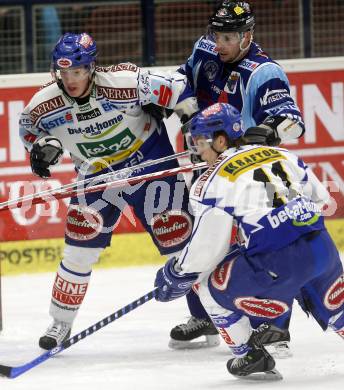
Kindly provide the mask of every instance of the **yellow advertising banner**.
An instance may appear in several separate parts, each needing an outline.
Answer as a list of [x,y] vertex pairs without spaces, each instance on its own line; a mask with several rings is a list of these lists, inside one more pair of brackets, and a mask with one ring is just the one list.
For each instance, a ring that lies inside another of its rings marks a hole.
[[[5,243],[0,243],[0,251],[1,271],[3,275],[13,275],[21,273],[29,273],[48,272],[55,271],[63,256],[64,240],[62,237],[57,239],[45,239],[21,241],[13,241]],[[160,255],[153,243],[148,233],[130,233],[126,234],[118,234],[113,236],[111,246],[105,249],[102,253],[99,261],[94,268],[124,267],[151,264],[162,264],[166,258]]]
[[[63,255],[64,239],[61,238],[57,239],[32,240],[22,241],[13,241],[5,243],[0,243],[0,251],[1,271],[3,275],[13,275],[21,273],[27,273],[50,272],[55,271]],[[119,234],[113,235],[111,246],[105,249],[102,253],[99,261],[94,268],[124,267],[150,264],[163,264],[167,258],[160,255],[153,243],[148,233],[129,233],[127,234]],[[344,253],[344,219],[326,220],[327,227],[340,252]]]

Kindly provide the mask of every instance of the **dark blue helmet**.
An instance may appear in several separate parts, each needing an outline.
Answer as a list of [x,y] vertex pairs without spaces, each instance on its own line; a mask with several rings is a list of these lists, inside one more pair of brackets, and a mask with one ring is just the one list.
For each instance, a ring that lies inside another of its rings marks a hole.
[[242,126],[241,114],[236,108],[229,104],[223,103],[217,103],[198,113],[192,120],[190,128],[191,137],[203,136],[209,139],[214,139],[214,133],[220,131],[224,131],[228,136],[230,140],[233,140],[241,137],[244,133]]
[[97,53],[96,44],[92,37],[86,33],[77,34],[71,33],[65,33],[59,40],[52,52],[51,66],[53,71],[60,69],[64,69],[81,66],[88,66],[95,62]]

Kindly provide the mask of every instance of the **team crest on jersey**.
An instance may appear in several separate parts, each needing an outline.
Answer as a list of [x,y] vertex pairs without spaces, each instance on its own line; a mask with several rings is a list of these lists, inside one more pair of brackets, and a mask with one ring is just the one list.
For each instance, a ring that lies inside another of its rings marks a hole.
[[204,65],[204,69],[205,75],[209,82],[213,82],[214,81],[219,68],[217,63],[214,61],[207,61]]
[[171,210],[161,213],[153,217],[151,224],[153,233],[160,246],[166,248],[175,246],[180,244],[184,242],[188,239],[191,234],[192,227],[192,223],[191,219],[189,215],[183,211],[179,210]]
[[284,302],[276,300],[268,299],[262,299],[254,297],[240,297],[233,300],[236,307],[244,312],[248,315],[258,317],[265,317],[271,319],[277,318],[282,315],[289,310],[289,306]]
[[344,303],[344,274],[342,274],[330,287],[327,291],[324,298],[324,303],[327,308],[331,310],[335,310],[342,306]]
[[65,232],[68,237],[74,240],[81,241],[86,241],[97,237],[100,233],[103,227],[103,218],[101,214],[96,210],[90,207],[84,206],[74,205],[70,205],[68,210],[66,227]]
[[233,71],[232,71],[226,83],[224,90],[226,93],[235,94],[236,92],[238,82],[240,79],[240,73]]

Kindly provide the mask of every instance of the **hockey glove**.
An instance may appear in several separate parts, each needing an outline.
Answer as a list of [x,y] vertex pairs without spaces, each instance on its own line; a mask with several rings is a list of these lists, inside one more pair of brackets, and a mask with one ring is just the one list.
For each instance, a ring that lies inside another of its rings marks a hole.
[[266,126],[261,125],[263,126],[252,127],[248,128],[245,133],[244,136],[247,141],[248,144],[255,144],[273,146],[277,146],[280,144],[281,140],[278,135],[277,130]]
[[56,138],[51,136],[47,136],[37,140],[33,145],[30,154],[30,160],[32,172],[36,175],[42,178],[47,178],[51,176],[49,166],[54,165],[58,163],[63,153],[62,145],[60,141]]
[[167,302],[178,298],[186,294],[190,291],[193,284],[196,280],[198,276],[198,273],[192,273],[180,275],[175,271],[174,266],[177,260],[175,257],[168,260],[164,267],[160,268],[157,273],[155,281],[154,286],[159,288],[158,294],[155,299],[162,302]]

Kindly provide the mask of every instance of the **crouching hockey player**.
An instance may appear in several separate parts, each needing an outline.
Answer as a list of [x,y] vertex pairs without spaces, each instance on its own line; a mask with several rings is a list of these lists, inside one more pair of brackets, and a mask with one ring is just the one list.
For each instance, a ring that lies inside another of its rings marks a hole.
[[[33,173],[43,178],[50,177],[50,167],[58,162],[64,150],[69,151],[81,179],[93,178],[150,160],[160,159],[175,154],[160,115],[162,109],[174,110],[181,115],[190,115],[197,108],[192,97],[183,95],[187,81],[181,73],[152,73],[129,63],[113,65],[106,67],[96,67],[96,43],[87,33],[79,34],[66,33],[58,41],[52,53],[51,69],[54,80],[35,94],[21,115],[20,124],[21,139],[29,152]],[[192,217],[188,211],[188,195],[184,181],[176,176],[170,176],[156,181],[141,183],[133,188],[128,187],[120,191],[113,189],[86,194],[82,197],[72,197],[66,219],[64,256],[58,268],[52,291],[50,310],[53,322],[39,340],[40,347],[50,350],[70,336],[72,324],[84,299],[90,279],[93,265],[104,248],[110,245],[113,229],[126,205],[132,206],[136,215],[149,233],[161,254],[175,253],[183,248],[191,233]],[[157,170],[178,167],[177,161],[167,160],[157,167],[147,167],[133,174],[148,174]],[[172,231],[174,224],[179,227]],[[172,230],[171,234],[163,233]]]
[[[192,237],[178,258],[172,258],[158,271],[155,282],[159,289],[157,300],[166,302],[182,296],[196,286],[202,303],[220,334],[235,356],[227,361],[228,372],[238,378],[263,379],[282,379],[275,367],[274,358],[268,353],[250,324],[250,318],[258,318],[263,321],[281,318],[290,312],[293,300],[297,297],[305,312],[312,314],[323,330],[330,328],[344,337],[344,299],[343,288],[344,280],[343,267],[337,250],[324,225],[321,207],[328,201],[329,195],[317,178],[302,160],[285,149],[254,144],[243,137],[240,112],[228,104],[218,103],[196,115],[191,123],[190,146],[211,166],[191,187],[190,198],[195,216]],[[243,245],[230,251],[228,247],[233,221],[236,221]]]

